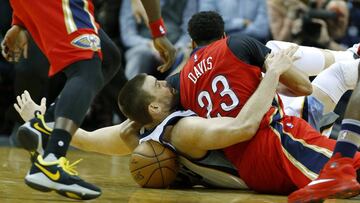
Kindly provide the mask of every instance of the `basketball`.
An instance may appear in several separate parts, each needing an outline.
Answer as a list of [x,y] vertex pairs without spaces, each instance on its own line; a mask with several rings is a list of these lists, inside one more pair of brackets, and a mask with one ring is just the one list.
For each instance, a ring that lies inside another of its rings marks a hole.
[[179,168],[177,160],[177,155],[171,150],[157,142],[151,140],[142,143],[134,150],[130,158],[130,162],[129,167],[131,174],[136,183],[142,187],[151,188],[165,188],[169,186],[175,179]]

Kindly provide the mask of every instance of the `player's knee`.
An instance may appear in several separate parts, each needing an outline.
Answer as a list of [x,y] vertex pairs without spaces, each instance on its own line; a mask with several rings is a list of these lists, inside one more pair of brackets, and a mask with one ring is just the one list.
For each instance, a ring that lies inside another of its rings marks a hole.
[[89,80],[90,86],[92,86],[92,87],[96,92],[96,93],[103,87],[105,82],[104,83],[104,78],[103,74],[99,73],[101,74],[94,74],[91,76],[91,80]]
[[356,86],[358,80],[359,70],[358,68],[360,60],[353,60],[349,61],[346,61],[335,63],[338,64],[337,68],[340,69],[336,72],[339,74],[341,74],[344,79],[344,83],[348,89],[354,89]]
[[117,47],[115,43],[110,40],[104,40],[102,41],[103,45],[102,48],[103,56],[103,60],[102,67],[105,79],[106,83],[107,82],[112,79],[114,75],[118,72],[121,66],[122,59],[120,49]]

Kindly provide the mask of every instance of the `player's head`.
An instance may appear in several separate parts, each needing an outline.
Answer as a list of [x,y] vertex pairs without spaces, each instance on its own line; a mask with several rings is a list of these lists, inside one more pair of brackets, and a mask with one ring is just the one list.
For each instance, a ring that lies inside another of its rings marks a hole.
[[205,11],[194,14],[188,22],[188,32],[193,41],[194,42],[199,46],[208,44],[209,43],[216,40],[220,39],[225,36],[224,35],[224,22],[222,18],[217,12],[211,11]]
[[158,121],[161,120],[172,112],[175,108],[179,102],[178,92],[173,88],[164,80],[160,81],[154,77],[146,74],[140,74],[135,77],[127,82],[121,90],[119,94],[118,101],[119,107],[123,114],[132,120],[144,125],[150,124],[154,121]]

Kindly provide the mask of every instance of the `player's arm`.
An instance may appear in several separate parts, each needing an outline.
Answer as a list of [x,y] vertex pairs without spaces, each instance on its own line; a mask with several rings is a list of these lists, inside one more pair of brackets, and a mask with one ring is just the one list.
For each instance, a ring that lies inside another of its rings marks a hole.
[[[293,62],[290,63],[291,67],[291,68],[285,72],[285,73],[280,76],[280,82],[287,87],[289,91],[287,95],[292,96],[301,96],[310,95],[312,92],[312,86],[308,76],[306,73],[296,68]],[[268,68],[266,65],[264,67],[266,71]],[[295,53],[298,48],[297,46],[295,51]],[[267,56],[266,55],[265,61],[267,60]]]
[[[71,145],[85,151],[90,151],[104,154],[113,155],[123,155],[128,154],[137,146],[139,141],[137,135],[139,131],[140,127],[135,123],[127,120],[118,125],[103,128],[93,131],[86,131],[80,128],[76,132],[72,138]],[[23,119],[26,122],[33,118],[34,112],[37,111],[44,113],[46,109],[46,100],[43,98],[41,102],[41,105],[37,105],[32,99],[28,91],[24,91],[23,95],[17,96],[17,101],[14,105],[15,109]]]
[[[267,70],[266,66],[264,66],[266,59],[271,50],[264,45],[260,42],[250,37],[242,35],[233,36],[229,37],[228,41],[228,45],[230,49],[234,54],[237,58],[250,64],[255,65],[261,68],[263,72],[266,72]],[[311,94],[312,90],[311,84],[306,74],[302,73],[301,71],[295,70],[293,63],[291,62],[292,67],[285,73],[280,77],[280,82],[287,86],[291,91],[293,95],[306,95]]]
[[10,62],[18,62],[20,58],[23,55],[26,59],[27,57],[28,39],[28,35],[27,31],[26,31],[23,23],[13,11],[12,22],[12,26],[6,33],[4,37],[1,42],[1,52],[4,58]]
[[197,117],[188,117],[180,120],[173,128],[170,142],[173,144],[178,151],[194,158],[199,157],[207,150],[220,149],[251,139],[256,133],[263,117],[270,107],[275,94],[276,88],[279,82],[280,75],[291,66],[288,65],[291,57],[278,56],[272,56],[269,57],[273,60],[268,60],[269,69],[257,89],[247,102],[239,113],[236,118],[224,117],[220,117],[208,119]]
[[138,145],[139,141],[137,136],[139,131],[139,127],[133,122],[128,119],[120,124],[108,127],[101,128],[94,131],[89,132],[82,129],[77,130],[72,140],[71,145],[85,151],[90,151],[104,154],[113,155],[126,155],[132,152],[133,149]]
[[142,3],[147,15],[149,22],[152,22],[160,18],[161,18],[161,14],[160,1],[158,0],[141,0]]
[[176,50],[172,43],[170,42],[166,36],[166,30],[165,25],[161,17],[161,13],[160,4],[159,0],[142,0],[142,3],[144,7],[148,17],[150,30],[152,34],[154,45],[154,46],[158,51],[160,55],[164,61],[164,64],[158,67],[158,71],[163,72],[164,72],[170,68],[173,64],[175,60]]

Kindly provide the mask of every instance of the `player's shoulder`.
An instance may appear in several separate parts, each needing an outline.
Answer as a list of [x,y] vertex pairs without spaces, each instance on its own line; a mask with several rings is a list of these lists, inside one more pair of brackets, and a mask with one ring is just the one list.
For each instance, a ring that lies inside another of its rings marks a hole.
[[[173,127],[173,134],[181,135],[182,136],[181,134],[185,133],[188,134],[193,134],[195,131],[195,133],[200,129],[198,128],[202,128],[204,122],[205,121],[203,120],[207,118],[203,118],[195,115],[194,116],[190,116],[181,118]],[[183,130],[186,129],[186,131]]]
[[236,35],[232,35],[228,37],[227,42],[228,46],[238,45],[240,44],[245,45],[254,44],[252,43],[257,43],[257,41],[256,39],[244,34],[234,34]]

